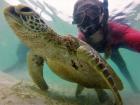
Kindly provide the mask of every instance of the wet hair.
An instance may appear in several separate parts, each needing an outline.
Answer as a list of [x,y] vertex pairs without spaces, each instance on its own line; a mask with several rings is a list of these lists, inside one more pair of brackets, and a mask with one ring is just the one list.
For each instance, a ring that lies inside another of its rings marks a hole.
[[[97,7],[100,8],[102,7],[102,3],[100,1],[96,0],[78,0],[74,6],[73,14],[73,18],[75,18],[76,14],[77,14],[82,11],[83,11],[91,6]],[[93,1],[94,1],[94,2],[93,3]],[[75,20],[74,19],[74,21],[75,21]],[[74,23],[74,22],[73,21],[73,23]]]

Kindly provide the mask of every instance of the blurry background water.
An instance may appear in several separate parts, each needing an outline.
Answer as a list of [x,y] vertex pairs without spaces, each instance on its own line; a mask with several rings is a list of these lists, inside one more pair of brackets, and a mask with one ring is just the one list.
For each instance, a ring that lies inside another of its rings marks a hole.
[[[41,15],[56,32],[62,35],[71,34],[75,36],[76,36],[77,32],[76,26],[71,25],[72,17],[73,6],[76,1],[77,0],[69,0],[71,1],[63,0],[11,0],[0,0],[0,52],[0,71],[3,71],[17,78],[22,79],[26,79],[26,80],[30,79],[28,74],[26,60],[26,55],[29,49],[21,43],[14,33],[9,27],[3,16],[3,8],[10,4],[8,3],[15,5],[20,3],[31,6],[34,9]],[[140,30],[140,13],[139,15],[140,7],[140,2],[137,0],[121,0],[115,1],[113,0],[109,0],[109,6],[110,14],[112,17],[119,13],[123,11],[123,15],[115,17],[114,19],[120,19],[126,17],[125,21],[126,21],[132,26]],[[129,73],[130,72],[138,87],[140,88],[140,81],[139,77],[140,73],[140,60],[140,54],[136,52],[134,52],[124,49],[120,49],[121,54],[125,60],[129,69]],[[46,64],[44,68],[45,75],[43,76],[47,79],[46,80],[50,87],[57,91],[58,90],[62,92],[63,93],[67,93],[67,91],[73,91],[70,93],[74,94],[75,86],[76,84],[64,81],[51,72],[47,66]],[[122,80],[124,84],[125,89],[124,87],[123,93],[126,94],[132,91],[129,86],[126,80],[119,71],[117,67],[112,61],[108,60],[108,61],[120,77]],[[119,10],[118,8],[119,5]]]

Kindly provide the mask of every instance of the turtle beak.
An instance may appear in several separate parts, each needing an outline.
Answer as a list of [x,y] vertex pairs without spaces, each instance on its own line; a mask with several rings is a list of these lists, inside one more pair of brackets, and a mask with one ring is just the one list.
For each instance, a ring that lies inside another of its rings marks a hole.
[[21,16],[17,13],[16,8],[17,7],[11,6],[10,6],[6,8],[5,7],[4,14],[6,17],[9,16],[16,18],[19,18]]
[[10,6],[4,9],[4,15],[7,15],[5,16],[9,15],[14,12],[15,14],[15,10],[14,6]]

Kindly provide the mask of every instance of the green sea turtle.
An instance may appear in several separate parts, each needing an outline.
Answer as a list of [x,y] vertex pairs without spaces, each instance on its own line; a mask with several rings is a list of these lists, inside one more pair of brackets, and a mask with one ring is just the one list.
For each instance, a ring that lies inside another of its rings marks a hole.
[[47,90],[48,86],[45,81],[43,77],[43,65],[45,60],[48,65],[52,71],[62,78],[69,81],[79,84],[75,95],[79,95],[83,87],[99,89],[111,89],[116,100],[115,105],[123,105],[120,95],[118,91],[123,89],[123,86],[121,81],[110,66],[106,63],[96,51],[86,43],[74,37],[69,35],[67,36],[63,36],[59,35],[50,28],[41,18],[37,13],[30,8],[26,6],[20,5],[17,6],[10,6],[5,9],[4,12],[5,17],[9,24],[21,41],[23,41],[31,50],[28,55],[28,58],[29,72],[33,80],[37,85],[39,87],[43,90]]

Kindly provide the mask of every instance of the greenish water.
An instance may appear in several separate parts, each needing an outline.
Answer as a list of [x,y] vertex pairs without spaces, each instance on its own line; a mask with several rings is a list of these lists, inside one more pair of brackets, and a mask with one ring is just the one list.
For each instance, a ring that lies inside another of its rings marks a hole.
[[[1,11],[0,9],[0,70],[10,74],[18,78],[23,79],[30,79],[28,74],[26,62],[26,56],[28,49],[27,47],[22,44],[9,27],[7,23],[4,18],[2,9]],[[140,54],[135,52],[130,51],[126,49],[120,49],[121,54],[125,60],[130,73],[133,78],[133,79],[139,88],[140,90],[140,69]],[[46,80],[50,87],[56,89],[56,90],[59,89],[64,93],[70,89],[73,91],[75,90],[76,86],[76,84],[64,81],[54,74],[51,71],[46,64],[44,67],[44,76]],[[69,34],[76,35],[77,32],[76,27],[69,24],[57,17],[56,19],[55,17],[55,21],[49,23],[55,30],[57,32],[62,35]],[[127,93],[132,91],[127,81],[120,72],[120,71],[114,63],[110,60],[108,60],[108,62],[113,68],[118,75],[119,75],[123,82],[124,86],[125,87],[123,91]],[[61,24],[61,28],[60,26]]]

